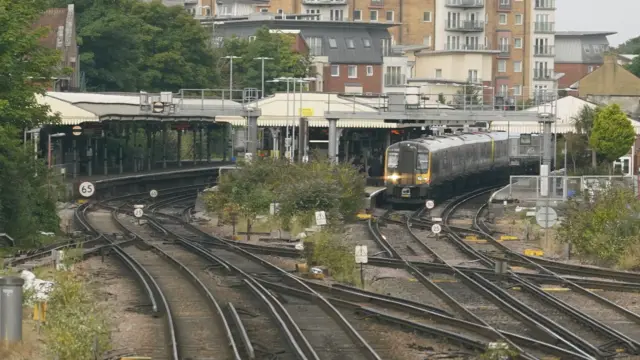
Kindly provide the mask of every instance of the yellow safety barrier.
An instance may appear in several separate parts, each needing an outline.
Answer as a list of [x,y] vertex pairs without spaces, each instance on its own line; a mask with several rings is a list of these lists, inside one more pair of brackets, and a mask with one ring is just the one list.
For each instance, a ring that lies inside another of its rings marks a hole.
[[465,240],[471,241],[475,241],[478,240],[477,236],[473,235],[467,235],[466,237],[465,235]]
[[370,214],[362,213],[357,214],[357,216],[358,220],[367,220],[371,219],[372,215]]
[[34,322],[35,321],[45,322],[46,320],[47,303],[45,302],[39,302],[34,305],[33,318]]
[[541,257],[545,254],[544,253],[542,250],[530,249],[525,249],[524,251],[524,255],[527,256],[532,256]]
[[501,241],[515,241],[519,240],[519,238],[515,236],[505,235],[501,235],[499,239]]

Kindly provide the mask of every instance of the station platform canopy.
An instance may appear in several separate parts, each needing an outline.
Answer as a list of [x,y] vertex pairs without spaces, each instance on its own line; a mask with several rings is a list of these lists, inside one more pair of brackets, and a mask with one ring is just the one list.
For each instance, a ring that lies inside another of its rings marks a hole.
[[[574,122],[573,118],[576,117],[584,106],[594,108],[598,105],[573,96],[567,96],[555,101],[541,104],[523,111],[535,113],[555,113],[556,117],[556,122],[551,126],[554,133],[562,134],[571,132],[575,132]],[[536,123],[519,121],[493,121],[490,126],[491,130],[496,130],[508,131],[511,133],[542,133],[542,126]],[[640,122],[630,119],[636,131],[636,134],[640,134]]]
[[[355,103],[351,100],[341,97],[336,94],[320,93],[295,93],[295,104],[293,93],[278,93],[252,103],[255,108],[261,108],[262,114],[258,119],[258,127],[275,127],[299,125],[293,120],[299,116],[306,117],[309,127],[328,127],[328,122],[324,115],[327,110],[336,111],[354,112],[359,114],[363,114],[362,118],[340,120],[336,123],[338,128],[396,128],[397,124],[374,119],[368,119],[365,113],[377,114],[378,110],[366,104]],[[246,119],[236,116],[216,116],[216,122],[226,122],[236,126],[246,126]]]
[[99,116],[92,112],[75,105],[72,103],[55,97],[48,94],[44,95],[36,94],[35,97],[38,104],[43,105],[49,105],[51,114],[59,113],[62,125],[75,125],[90,122],[99,122]]

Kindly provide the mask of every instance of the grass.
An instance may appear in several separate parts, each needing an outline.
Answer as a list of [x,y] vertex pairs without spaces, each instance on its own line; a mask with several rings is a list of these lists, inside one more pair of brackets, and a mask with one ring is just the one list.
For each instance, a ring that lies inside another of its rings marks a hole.
[[359,285],[360,281],[355,262],[353,256],[352,249],[342,242],[339,238],[337,234],[321,231],[313,234],[305,239],[305,251],[308,252],[307,261],[312,265],[326,266],[329,270],[330,275],[337,281],[353,285]]

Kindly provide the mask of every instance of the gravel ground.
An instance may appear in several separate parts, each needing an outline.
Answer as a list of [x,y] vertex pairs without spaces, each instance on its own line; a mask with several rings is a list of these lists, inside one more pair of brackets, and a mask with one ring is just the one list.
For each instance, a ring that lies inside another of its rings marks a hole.
[[151,356],[155,359],[167,359],[166,352],[158,350],[158,345],[164,342],[165,317],[155,318],[151,316],[151,305],[145,292],[143,293],[133,274],[113,255],[105,257],[104,263],[100,257],[92,257],[83,262],[76,265],[76,271],[85,274],[98,289],[101,298],[99,304],[106,307],[110,325],[112,346],[115,353],[126,355]]
[[380,232],[384,235],[386,239],[403,258],[410,261],[434,261],[433,257],[427,252],[419,242],[414,239],[404,225],[391,224],[387,224],[380,227]]
[[437,254],[449,264],[455,266],[459,265],[463,266],[478,267],[485,267],[475,261],[476,259],[467,255],[458,248],[448,236],[441,234],[436,240],[436,236],[430,231],[422,229],[414,228],[413,231],[415,235],[432,249]]

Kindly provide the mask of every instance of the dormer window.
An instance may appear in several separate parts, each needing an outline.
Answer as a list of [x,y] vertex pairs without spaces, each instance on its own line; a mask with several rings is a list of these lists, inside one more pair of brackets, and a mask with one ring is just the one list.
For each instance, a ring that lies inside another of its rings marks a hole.
[[363,43],[365,48],[370,48],[371,46],[371,40],[368,38],[363,38]]
[[349,38],[344,41],[346,41],[346,45],[348,49],[354,49],[355,47],[354,40],[350,38]]
[[337,48],[337,43],[336,39],[331,37],[331,38],[328,39],[329,43],[329,47],[334,49]]

